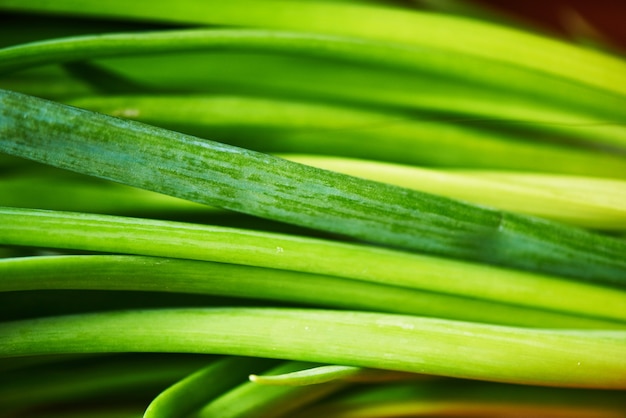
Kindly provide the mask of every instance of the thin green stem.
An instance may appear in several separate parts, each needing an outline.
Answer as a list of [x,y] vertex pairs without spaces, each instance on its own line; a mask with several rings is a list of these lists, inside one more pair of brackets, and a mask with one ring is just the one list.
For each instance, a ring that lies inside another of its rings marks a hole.
[[0,323],[0,356],[4,357],[42,354],[135,351],[144,352],[188,352],[253,356],[349,365],[419,373],[516,383],[613,389],[626,389],[626,361],[622,355],[626,347],[626,331],[537,330],[386,314],[306,309],[234,308],[216,308],[113,312]]
[[350,366],[332,365],[324,365],[318,366],[312,365],[308,368],[276,374],[250,375],[250,381],[256,384],[272,386],[302,386],[313,385],[336,381],[363,382],[371,383],[385,381],[415,379],[418,375],[409,373],[391,372],[391,371]]
[[[0,292],[48,289],[124,290],[192,293],[274,301],[328,307],[419,315],[500,324],[546,328],[626,329],[626,317],[617,321],[613,318],[602,318],[602,309],[597,309],[598,318],[588,318],[589,312],[559,312],[559,306],[542,306],[541,300],[535,309],[533,300],[529,299],[525,306],[508,305],[506,294],[496,301],[445,293],[440,293],[324,275],[211,262],[134,256],[54,256],[50,257],[28,257],[0,260]],[[605,308],[610,300],[603,300]]]
[[[56,248],[63,248],[211,261],[327,275],[482,299],[573,313],[622,320],[626,319],[626,304],[623,290],[570,281],[553,277],[496,268],[488,266],[340,242],[248,230],[133,218],[8,208],[0,208],[0,244]],[[49,263],[53,260],[30,261],[30,265],[36,268],[37,263]],[[19,259],[13,266],[16,275],[20,272]]]
[[[270,386],[247,382],[235,388],[209,403],[199,411],[195,418],[206,418],[218,416],[225,418],[266,418],[287,416],[296,410],[346,387],[348,383],[341,381],[333,381],[322,384],[303,386]],[[295,372],[311,367],[310,363],[293,361],[281,364],[266,372],[271,375]]]
[[255,372],[263,371],[275,361],[257,358],[227,357],[216,361],[179,381],[162,392],[151,402],[144,414],[143,418],[155,418],[186,417],[219,396],[245,381],[248,375]]

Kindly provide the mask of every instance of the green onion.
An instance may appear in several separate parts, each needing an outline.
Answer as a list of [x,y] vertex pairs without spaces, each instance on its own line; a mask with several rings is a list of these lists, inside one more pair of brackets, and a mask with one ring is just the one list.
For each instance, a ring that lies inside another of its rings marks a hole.
[[[626,61],[621,57],[559,41],[522,24],[465,1],[329,0],[179,0],[175,7],[169,1],[0,0],[0,153],[0,415],[69,418],[81,416],[267,418],[320,416],[352,418],[451,415],[623,417],[626,383],[626,182]],[[565,30],[607,47],[583,14],[565,9]]]
[[[610,297],[602,297],[602,290],[588,289],[591,299],[603,309],[563,309],[559,306],[542,306],[540,298],[529,298],[523,306],[507,303],[511,298],[504,298],[489,301],[475,297],[419,290],[402,286],[382,285],[365,281],[293,271],[250,267],[238,265],[175,259],[128,256],[39,256],[0,260],[0,271],[5,279],[0,284],[0,292],[51,289],[68,289],[190,293],[305,304],[315,306],[410,314],[500,324],[549,328],[567,328],[626,329],[626,319],[615,306],[623,306],[623,295],[603,292]],[[539,287],[528,291],[542,291]]]
[[[320,274],[458,295],[501,302],[614,319],[623,322],[626,316],[623,290],[570,281],[553,277],[496,268],[488,266],[377,248],[325,240],[239,229],[143,219],[8,208],[0,208],[0,244],[19,245],[156,256],[220,262]],[[18,286],[29,286],[19,282],[20,261],[5,264],[9,278],[12,265]],[[27,261],[24,277],[28,280],[28,264],[35,269],[55,260]],[[429,309],[437,309],[434,304]]]
[[[247,382],[226,393],[209,403],[198,412],[197,416],[206,418],[218,416],[228,418],[285,416],[294,411],[342,389],[349,385],[345,382],[339,381],[333,381],[321,384],[304,386],[270,386]],[[271,374],[281,374],[300,371],[311,366],[311,363],[297,362],[284,362],[265,373]]]
[[[626,362],[622,354],[626,348],[626,332],[599,330],[545,330],[517,328],[388,314],[306,309],[236,308],[206,308],[111,312],[0,323],[0,357],[63,353],[138,352],[176,352],[242,355],[348,365],[467,378],[538,385],[616,389],[626,389]],[[453,358],[448,353],[458,353]]]
[[590,178],[579,176],[552,175],[498,171],[464,170],[436,170],[362,160],[304,155],[280,155],[290,160],[317,167],[458,199],[505,210],[528,214],[592,229],[620,230],[626,227],[626,182],[617,180]]
[[266,359],[234,357],[227,357],[216,361],[179,381],[158,395],[150,404],[144,414],[144,418],[177,417],[187,416],[220,395],[244,381],[249,373],[253,370],[263,371],[273,362]]
[[626,276],[626,261],[621,257],[626,251],[626,243],[540,219],[494,211],[435,196],[300,165],[282,159],[157,128],[69,107],[4,90],[0,95],[3,122],[1,126],[0,150],[61,167],[194,201],[392,246],[592,280],[621,284]]

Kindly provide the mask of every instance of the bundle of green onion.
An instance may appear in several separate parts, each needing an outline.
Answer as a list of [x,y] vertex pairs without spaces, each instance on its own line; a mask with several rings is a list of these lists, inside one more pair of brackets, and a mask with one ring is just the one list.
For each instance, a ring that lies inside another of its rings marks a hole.
[[391,2],[367,0],[92,1],[0,0],[0,415],[8,417],[312,417],[343,418],[443,416],[626,417],[626,61],[620,57],[485,19],[494,16],[466,2]]

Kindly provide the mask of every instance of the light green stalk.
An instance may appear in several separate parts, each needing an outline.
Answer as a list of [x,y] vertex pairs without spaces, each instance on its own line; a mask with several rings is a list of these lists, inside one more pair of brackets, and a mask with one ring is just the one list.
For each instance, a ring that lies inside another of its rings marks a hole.
[[[301,386],[270,386],[247,382],[226,393],[209,403],[194,416],[198,418],[207,418],[219,416],[221,418],[265,418],[284,417],[298,409],[340,390],[348,386],[347,381],[332,381],[315,385]],[[285,362],[268,371],[267,374],[281,374],[299,371],[311,367],[313,364],[302,362]]]
[[[238,229],[144,219],[7,208],[0,208],[0,244],[55,248],[64,248],[212,261],[328,275],[473,298],[566,312],[622,321],[626,318],[625,294],[623,290],[565,280],[553,277],[496,268],[488,266],[340,242]],[[32,267],[43,266],[39,271],[46,271],[45,263],[55,263],[49,259],[28,261]],[[19,260],[13,264],[14,274],[19,278]],[[438,303],[431,305],[429,309],[437,309]]]
[[159,418],[186,417],[208,403],[214,398],[218,397],[244,381],[249,374],[264,370],[275,362],[267,359],[235,357],[227,357],[216,361],[179,381],[162,392],[150,403],[144,414],[143,418]]
[[626,389],[626,331],[608,331],[543,330],[507,327],[388,314],[306,309],[235,308],[211,309],[184,309],[111,312],[0,323],[0,357],[62,353],[116,352],[188,352],[253,356],[356,366],[484,380],[552,386]]
[[335,381],[364,382],[371,383],[385,381],[415,379],[422,376],[409,373],[394,372],[385,370],[370,369],[352,366],[330,365],[322,365],[322,366],[310,365],[312,367],[276,374],[250,375],[250,381],[256,384],[272,386],[305,386],[331,382]]
[[453,294],[424,291],[399,286],[383,285],[338,277],[221,263],[133,256],[54,256],[50,257],[24,257],[0,260],[0,292],[51,289],[122,290],[193,293],[304,304],[308,305],[410,314],[500,324],[546,328],[571,328],[626,329],[626,317],[616,321],[614,311],[613,318],[604,316],[602,311],[608,311],[607,306],[614,303],[609,299],[602,300],[604,308],[596,309],[597,318],[588,317],[590,312],[572,311],[559,313],[559,306],[543,306],[541,299],[536,310],[532,299],[528,299],[525,306],[507,305],[507,300],[516,298],[510,296],[490,301],[474,297],[465,297]]
[[596,229],[621,230],[626,228],[626,182],[610,179],[600,179],[577,176],[563,176],[502,171],[438,170],[353,159],[307,155],[280,155],[284,158],[317,167],[449,197],[505,210],[537,216],[583,227]]

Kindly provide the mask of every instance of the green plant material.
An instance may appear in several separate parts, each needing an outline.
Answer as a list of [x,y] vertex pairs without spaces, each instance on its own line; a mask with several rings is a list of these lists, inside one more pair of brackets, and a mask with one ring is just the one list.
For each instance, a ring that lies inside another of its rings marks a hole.
[[[598,123],[623,120],[625,116],[618,106],[626,104],[626,100],[621,100],[594,90],[564,86],[561,80],[542,77],[537,73],[461,55],[455,59],[455,65],[451,65],[450,53],[442,50],[415,49],[410,47],[364,40],[316,34],[262,30],[229,29],[189,30],[166,31],[88,36],[49,40],[6,48],[0,51],[0,72],[9,72],[38,65],[62,62],[79,61],[101,58],[202,50],[215,51],[291,54],[348,62],[371,67],[379,67],[410,71],[427,78],[440,77],[461,80],[468,85],[475,83],[480,88],[498,89],[501,95],[510,90],[549,103],[555,100],[561,110],[571,108],[582,108],[603,116]],[[557,110],[552,110],[558,115],[551,123],[557,123],[562,117]],[[532,113],[532,109],[516,109],[520,113]],[[578,124],[585,123],[584,119],[569,118]],[[501,105],[495,116],[504,111]],[[474,97],[475,108],[480,110],[477,101]],[[489,65],[490,72],[482,71]]]
[[62,65],[63,69],[67,72],[69,76],[87,83],[98,91],[106,94],[121,93],[119,94],[141,93],[146,93],[147,89],[139,83],[129,80],[125,77],[118,75],[99,66],[86,62],[72,62]]
[[236,386],[243,381],[249,373],[263,370],[275,362],[266,359],[235,357],[227,357],[216,361],[186,377],[164,391],[151,402],[144,414],[144,418],[186,417],[216,397]]
[[377,370],[351,366],[333,365],[322,365],[286,373],[270,375],[250,375],[250,381],[256,384],[272,386],[304,386],[325,383],[340,380],[354,382],[365,382],[369,383],[385,381],[416,379],[418,375],[407,373],[402,373],[385,370]]
[[[28,257],[0,260],[0,271],[4,278],[0,283],[0,292],[51,289],[130,290],[146,292],[181,292],[295,303],[316,306],[419,315],[498,324],[546,328],[626,329],[626,318],[618,319],[619,311],[610,318],[602,318],[602,312],[595,312],[597,318],[587,317],[590,313],[583,307],[580,312],[559,312],[553,308],[547,311],[541,306],[537,309],[505,304],[510,298],[503,297],[496,302],[388,285],[382,285],[337,277],[219,263],[132,256],[67,256],[45,257]],[[615,304],[611,299],[604,299],[604,304]]]
[[[140,417],[149,401],[142,391],[163,383],[156,372],[176,369],[177,352],[213,354],[230,356],[183,379],[154,399],[145,417],[188,416],[209,401],[199,416],[295,416],[297,409],[310,409],[302,416],[409,416],[432,415],[624,417],[626,381],[626,248],[622,182],[605,178],[626,179],[626,63],[623,59],[480,21],[408,10],[414,2],[403,0],[233,0],[229,2],[142,0],[130,3],[65,0],[0,0],[0,46],[0,82],[0,112],[0,415],[79,416]],[[409,180],[408,167],[354,163],[350,176],[339,174],[338,156],[452,168],[456,171],[410,170],[427,181],[428,193],[382,183]],[[163,363],[112,365],[97,353],[164,352]],[[471,378],[399,386],[384,380],[399,375]],[[482,11],[460,1],[421,2],[480,19]],[[526,209],[541,217],[609,231],[615,238],[517,213]],[[134,215],[141,219],[36,210],[46,208]],[[266,375],[243,364],[288,361]],[[356,378],[386,382],[370,391],[350,388]],[[268,153],[317,153],[294,162]],[[215,224],[208,226],[145,219],[164,218]],[[475,380],[561,387],[565,389],[514,386]],[[379,168],[377,182],[360,179],[374,169]],[[345,387],[318,407],[310,404]],[[17,93],[61,101],[73,108]],[[112,255],[59,255],[102,251]],[[548,172],[575,174],[579,177],[547,176]],[[332,172],[309,167],[317,161]],[[152,125],[104,116],[96,111]],[[259,232],[269,228],[292,234]],[[486,200],[465,204],[476,195]]]
[[[197,415],[198,418],[206,418],[218,416],[226,418],[259,418],[282,417],[300,408],[338,391],[348,386],[347,382],[339,381],[326,382],[328,383],[304,386],[273,386],[261,385],[250,382],[245,383],[224,394],[201,409]],[[285,362],[267,372],[269,375],[291,373],[312,367],[312,363],[296,362]]]
[[626,361],[622,355],[626,347],[626,332],[622,331],[536,329],[508,327],[401,315],[308,309],[234,308],[202,309],[198,308],[111,312],[0,323],[0,357],[46,354],[105,352],[180,352],[253,356],[356,366],[484,380],[538,385],[616,389],[626,389]]
[[[603,318],[611,318],[623,322],[626,316],[623,290],[529,273],[372,247],[304,237],[239,229],[143,219],[10,208],[0,208],[0,244],[56,248],[70,248],[90,251],[111,252],[219,262],[327,275],[487,300]],[[38,261],[32,260],[31,265],[35,266]],[[13,274],[19,274],[19,266]]]
[[0,151],[185,199],[294,224],[397,247],[602,282],[621,284],[626,276],[625,242],[539,219],[486,209],[440,197],[313,168],[270,156],[137,123],[66,106],[13,92],[1,91],[0,98],[2,121],[0,135]]
[[[556,134],[569,131],[580,132],[571,126],[606,126],[594,139],[602,144],[606,142],[610,146],[626,148],[626,138],[621,129],[616,129],[604,119],[613,114],[621,121],[626,115],[614,110],[626,106],[626,101],[617,102],[603,93],[594,100],[594,91],[575,91],[572,86],[549,85],[551,80],[538,79],[535,73],[517,72],[509,66],[498,68],[496,64],[489,63],[491,72],[478,71],[488,65],[481,61],[474,63],[471,58],[459,57],[464,65],[450,66],[450,56],[437,51],[424,51],[355,39],[296,33],[258,30],[226,29],[164,31],[145,33],[112,34],[52,40],[6,48],[0,51],[0,71],[8,71],[30,66],[56,62],[77,61],[104,57],[159,53],[190,50],[226,50],[230,52],[243,52],[292,54],[352,62],[372,68],[383,66],[416,72],[417,76],[429,78],[437,77],[463,80],[466,86],[476,82],[480,90],[496,88],[503,97],[510,88],[518,88],[508,95],[517,97],[523,94],[532,96],[535,100],[518,106],[507,107],[488,101],[482,103],[475,93],[470,100],[459,98],[442,103],[439,91],[439,106],[452,113],[457,105],[464,109],[472,109],[469,115],[507,120],[550,120],[543,128]],[[572,106],[594,111],[602,115],[602,119],[590,118],[580,114],[570,115],[562,110]],[[561,97],[558,110],[546,109],[544,104]],[[540,106],[536,98],[548,91],[548,97],[542,99]],[[609,135],[601,135],[608,130]]]
[[331,418],[386,418],[450,416],[476,416],[487,417],[506,416],[512,411],[535,417],[619,418],[624,416],[623,411],[626,406],[622,391],[596,391],[509,385],[492,383],[432,379],[408,384],[390,384],[368,388],[364,388],[331,401],[324,402],[293,414],[294,418],[326,417]]
[[[589,175],[623,177],[626,170],[626,161],[613,147],[597,149],[602,140],[613,144],[619,137],[619,126],[591,120],[583,115],[569,115],[546,108],[543,104],[516,99],[520,95],[488,93],[484,89],[468,91],[467,85],[412,77],[396,72],[367,71],[364,67],[347,68],[324,61],[279,60],[275,57],[241,57],[230,54],[160,57],[156,61],[140,59],[111,67],[130,74],[133,80],[124,84],[144,83],[153,78],[151,88],[160,87],[167,90],[240,92],[244,94],[296,95],[300,101],[253,100],[249,97],[229,98],[159,97],[150,105],[147,98],[83,99],[77,103],[102,111],[124,100],[131,106],[117,110],[125,117],[138,118],[154,124],[237,144],[248,148],[273,152],[319,152],[399,162],[468,167],[484,167],[573,173]],[[50,97],[51,77],[43,77],[38,85],[31,78],[26,85],[10,79],[5,82],[6,87]],[[336,105],[328,108],[302,100],[350,100],[350,106],[377,105],[384,113],[351,110]],[[391,114],[389,106],[408,106],[415,109]],[[92,84],[95,88],[115,84],[116,80],[102,81],[98,75],[100,81]],[[573,147],[558,146],[559,141],[573,141]],[[185,68],[185,77],[171,78],[172,74],[179,74],[181,68]],[[245,113],[256,125],[252,126],[240,116]],[[69,91],[77,87],[70,84],[62,88]],[[518,156],[514,161],[508,157],[513,154]],[[229,119],[227,109],[233,109]]]
[[[594,123],[583,123],[584,117],[559,115],[547,110],[525,111],[516,106],[478,105],[476,98],[450,100],[450,94],[426,94],[422,91],[413,100],[414,112],[364,110],[344,105],[312,103],[301,100],[272,99],[240,96],[193,96],[133,95],[85,97],[67,102],[72,105],[207,138],[214,138],[247,148],[268,152],[317,153],[460,167],[487,167],[511,170],[520,169],[550,172],[558,171],[617,177],[625,177],[626,159],[615,150],[625,133],[618,126]],[[551,142],[554,137],[573,142],[576,147],[567,147]],[[498,130],[480,129],[485,125],[511,128]],[[420,108],[429,112],[441,112],[439,116],[418,113]],[[608,153],[601,145],[604,141],[613,153]],[[345,85],[332,87],[345,90]],[[510,155],[517,155],[512,161]]]
[[311,365],[307,368],[299,368],[295,371],[290,371],[278,374],[262,375],[250,375],[250,381],[256,384],[272,386],[303,386],[330,382],[332,381],[349,379],[369,371],[369,369],[364,369],[359,367],[335,365],[327,365],[319,366]]
[[[278,154],[281,158],[334,171],[445,196],[496,208],[524,213],[592,229],[619,231],[626,229],[625,181],[577,176],[561,176],[479,170],[437,170],[363,160],[310,155]],[[183,217],[198,217],[214,223],[237,215],[200,204],[69,172],[48,167],[33,166],[27,159],[25,164],[4,165],[7,172],[0,180],[0,206],[37,208],[41,209],[161,218],[165,214],[169,220],[176,215]]]
[[[422,13],[383,7],[320,1],[300,1],[296,2],[276,0],[257,1],[243,0],[224,2],[207,2],[199,0],[181,0],[174,10],[167,1],[137,1],[130,5],[119,0],[115,0],[104,3],[93,1],[59,0],[52,3],[40,0],[1,0],[0,9],[91,16],[102,18],[127,19],[167,22],[261,27],[352,36],[383,41],[405,43],[417,46],[433,48],[450,53],[462,53],[558,76],[563,79],[604,89],[612,94],[626,94],[624,79],[626,65],[619,59],[593,51],[583,49],[540,36],[478,21],[431,13]],[[458,42],[458,34],[463,34],[463,42]]]
[[[412,0],[416,7],[433,12],[450,14],[473,19],[480,20],[510,27],[527,30],[532,29],[539,30],[537,25],[522,18],[495,8],[487,4],[481,4],[474,1],[444,0]],[[545,32],[545,28],[542,28]]]
[[622,230],[626,228],[626,182],[610,179],[599,179],[576,176],[561,176],[524,173],[485,171],[436,170],[361,160],[309,155],[280,155],[284,158],[301,163],[329,170],[445,196],[470,202],[510,211],[528,214],[588,228],[614,230]]
[[[559,312],[550,306],[548,312],[543,305],[533,310],[533,300],[526,301],[527,307],[506,304],[506,299],[491,301],[432,292],[323,275],[219,263],[132,256],[54,256],[21,258],[0,260],[0,272],[3,278],[0,282],[0,292],[49,289],[131,290],[146,292],[156,291],[193,293],[304,304],[308,305],[428,316],[509,325],[549,328],[567,328],[626,329],[626,317],[616,320],[620,313],[614,310],[612,318],[605,318],[601,309],[596,318],[586,317],[578,312]],[[616,302],[605,298],[603,307]]]
[[109,358],[99,356],[92,359],[68,361],[47,365],[39,365],[33,369],[4,372],[0,390],[0,413],[4,416],[20,413],[24,416],[31,416],[27,412],[48,405],[61,405],[71,402],[94,400],[109,400],[114,398],[121,403],[126,398],[147,400],[162,388],[181,378],[209,360],[195,357],[159,356],[144,356],[121,357],[115,356]]
[[147,216],[164,212],[177,212],[191,214],[202,214],[207,215],[216,214],[217,210],[207,206],[168,196],[97,179],[80,176],[61,170],[39,169],[28,166],[23,169],[18,169],[6,176],[0,180],[0,204],[4,206],[17,207],[27,207],[57,210],[66,210],[96,213],[121,214],[140,214]]

